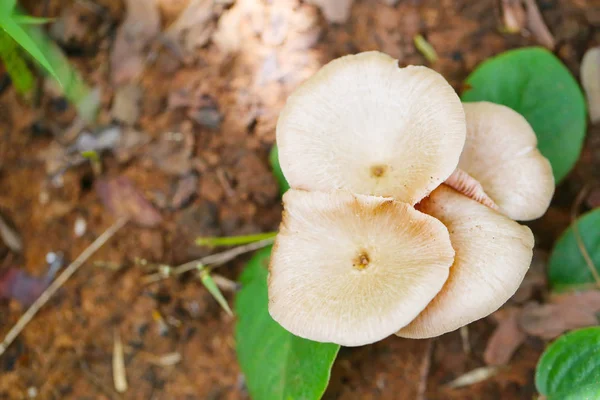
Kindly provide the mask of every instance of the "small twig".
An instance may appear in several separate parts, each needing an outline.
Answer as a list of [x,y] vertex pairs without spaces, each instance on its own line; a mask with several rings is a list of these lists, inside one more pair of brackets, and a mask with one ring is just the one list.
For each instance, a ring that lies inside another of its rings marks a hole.
[[5,351],[16,338],[37,313],[69,278],[98,250],[119,230],[127,223],[128,218],[121,218],[110,227],[82,252],[77,259],[72,262],[46,289],[22,316],[8,333],[2,343],[0,343],[0,357]]
[[579,249],[595,281],[598,288],[600,288],[600,276],[588,252],[581,236],[577,222],[577,219],[581,205],[590,189],[590,185],[586,185],[578,194],[571,209],[571,226]]
[[460,334],[464,353],[468,355],[471,353],[471,347],[470,343],[468,325],[466,325],[460,328]]
[[114,333],[113,356],[112,362],[113,372],[113,381],[115,390],[119,393],[123,393],[127,391],[128,387],[126,375],[126,371],[124,359],[124,354],[122,342],[117,328],[115,328]]
[[172,269],[169,274],[161,273],[161,272],[146,276],[143,282],[147,284],[156,282],[166,278],[172,275],[178,275],[197,269],[199,265],[205,267],[210,266],[211,270],[233,259],[242,254],[257,250],[266,247],[274,242],[274,236],[257,242],[251,243],[237,247],[218,253],[213,254],[205,257],[182,264]]

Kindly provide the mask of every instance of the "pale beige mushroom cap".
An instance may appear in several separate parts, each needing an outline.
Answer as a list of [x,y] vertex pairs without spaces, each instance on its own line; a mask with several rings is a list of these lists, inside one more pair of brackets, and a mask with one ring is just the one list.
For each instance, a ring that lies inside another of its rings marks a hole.
[[498,206],[500,211],[514,220],[530,220],[538,218],[546,212],[554,192],[554,180],[550,163],[537,149],[537,138],[533,130],[524,117],[506,106],[486,102],[464,103],[467,125],[467,137],[458,167],[466,172],[478,181],[486,192]]
[[367,52],[336,59],[325,66],[296,90],[289,98],[279,117],[276,133],[282,171],[292,188],[329,192],[338,189],[360,194],[389,197],[412,204],[416,203],[449,177],[456,167],[464,144],[466,129],[463,107],[453,88],[436,72],[426,67],[414,66],[399,68],[396,60],[380,52]]
[[347,346],[357,346],[375,342],[392,334],[415,318],[439,292],[448,276],[448,270],[454,259],[454,254],[446,227],[438,220],[416,210],[408,204],[380,197],[358,195],[340,191],[325,193],[290,189],[284,196],[284,216],[271,256],[269,279],[269,311],[274,320],[295,335],[319,342],[332,342]]
[[441,291],[418,317],[407,326],[399,331],[397,335],[409,338],[424,338],[438,336],[489,315],[505,303],[518,289],[531,262],[534,239],[531,230],[482,204],[455,191],[443,184],[417,206],[420,210],[440,220],[448,228],[452,245],[456,252],[454,263],[450,270],[450,275]]

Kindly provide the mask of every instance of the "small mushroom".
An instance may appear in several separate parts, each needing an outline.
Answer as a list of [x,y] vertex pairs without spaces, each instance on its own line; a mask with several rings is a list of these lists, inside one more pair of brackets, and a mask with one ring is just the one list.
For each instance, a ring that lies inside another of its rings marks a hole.
[[407,326],[400,330],[397,335],[409,338],[424,338],[438,336],[484,317],[495,311],[507,301],[518,289],[531,262],[533,252],[534,240],[531,230],[484,205],[457,192],[443,184],[417,206],[419,210],[441,221],[447,228],[450,234],[450,240],[456,253],[454,263],[450,269],[450,275],[441,291],[418,317]]
[[339,58],[329,63],[297,89],[289,98],[279,117],[276,132],[282,171],[292,188],[327,192],[340,189],[359,194],[389,197],[414,205],[449,177],[456,167],[465,140],[466,128],[463,107],[454,90],[440,74],[426,67],[414,66],[399,68],[396,60],[380,52],[366,52]]
[[284,196],[284,217],[272,252],[269,275],[269,311],[272,317],[287,330],[298,336],[321,342],[332,342],[347,346],[359,346],[383,339],[409,323],[420,313],[441,289],[448,276],[448,270],[454,259],[454,251],[450,243],[448,230],[440,221],[417,210],[407,204],[387,198],[361,195],[340,191],[325,193],[290,189]]
[[506,106],[486,102],[464,103],[467,126],[467,138],[458,166],[480,183],[486,193],[497,205],[500,211],[512,219],[525,221],[538,218],[544,214],[548,207],[554,192],[554,180],[550,163],[537,148],[537,138],[533,130],[524,117]]

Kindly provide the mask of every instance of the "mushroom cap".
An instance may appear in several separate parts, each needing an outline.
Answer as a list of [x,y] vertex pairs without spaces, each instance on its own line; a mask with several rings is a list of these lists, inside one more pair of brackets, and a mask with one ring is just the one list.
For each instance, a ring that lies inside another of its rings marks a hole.
[[396,60],[380,52],[367,52],[338,58],[326,65],[297,89],[289,98],[279,117],[276,131],[282,171],[292,188],[327,192],[338,189],[360,194],[389,197],[414,205],[443,182],[455,169],[464,144],[466,128],[462,105],[454,90],[440,74],[426,67],[414,66],[399,68]]
[[454,263],[450,270],[450,275],[443,288],[422,313],[407,326],[400,330],[396,335],[409,338],[427,338],[441,335],[484,317],[495,311],[515,293],[531,263],[534,238],[529,228],[518,223],[484,205],[457,192],[445,185],[441,186],[419,204],[418,209],[440,220],[448,228],[452,245],[456,252]]
[[537,150],[537,138],[532,128],[523,116],[508,107],[488,102],[464,103],[467,125],[467,137],[458,167],[476,179],[498,206],[501,212],[515,220],[530,220],[538,218],[545,213],[553,196],[555,186],[550,162]]
[[415,318],[439,292],[448,276],[448,270],[453,261],[454,254],[446,227],[436,219],[418,211],[409,205],[386,198],[353,194],[342,191],[323,193],[290,189],[284,196],[285,211],[272,253],[269,271],[269,311],[273,319],[295,335],[319,342],[331,342],[347,346],[357,346],[375,342],[392,334]]

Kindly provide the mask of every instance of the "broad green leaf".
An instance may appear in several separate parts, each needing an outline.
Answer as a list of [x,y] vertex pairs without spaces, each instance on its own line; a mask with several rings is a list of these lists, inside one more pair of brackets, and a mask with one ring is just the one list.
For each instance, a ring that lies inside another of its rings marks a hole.
[[[561,236],[555,244],[550,256],[549,263],[549,279],[552,289],[556,291],[561,291],[579,287],[594,284],[595,281],[590,269],[583,256],[572,226],[570,226]],[[577,225],[580,237],[596,269],[600,274],[600,209],[596,209],[585,214],[576,220]]]
[[7,33],[36,60],[56,79],[58,80],[57,75],[45,56],[28,34],[20,25],[9,17],[4,17],[0,19],[0,25],[4,30]]
[[0,18],[7,17],[8,17],[12,14],[14,9],[16,5],[16,0],[3,0],[1,1],[0,2]]
[[253,400],[311,400],[320,399],[326,389],[330,376],[330,371],[340,346],[334,344],[313,342],[293,335],[283,328],[271,318],[268,312],[267,277],[267,270],[271,246],[257,252],[249,262],[241,276],[242,288],[236,297],[235,306],[238,318],[236,329],[237,355],[242,370],[245,376],[248,389]]
[[52,18],[42,18],[25,15],[16,14],[12,16],[13,21],[14,21],[19,24],[24,25],[41,25],[49,23],[54,21],[54,19]]
[[551,400],[580,399],[598,399],[600,392],[600,337],[600,327],[593,327],[572,332],[561,337],[548,347],[542,356],[537,366],[535,380],[537,390]]
[[290,187],[287,181],[284,176],[279,163],[278,150],[277,146],[275,144],[270,151],[269,159],[273,173],[277,181],[279,186],[280,192],[283,195]]
[[211,276],[207,269],[202,268],[200,271],[200,277],[201,281],[206,288],[224,310],[231,316],[233,315],[232,311],[227,301]]
[[572,168],[579,157],[582,147],[586,130],[586,105],[584,96],[575,79],[561,61],[546,49],[535,47],[509,51],[483,62],[466,80],[467,90],[461,95],[464,102],[488,101],[508,106],[523,115],[532,126],[537,135],[539,149],[551,162],[556,182],[561,181]]
[[0,56],[17,92],[23,94],[28,92],[34,87],[34,79],[33,75],[24,59],[21,55],[21,49],[13,39],[6,33],[0,30]]

